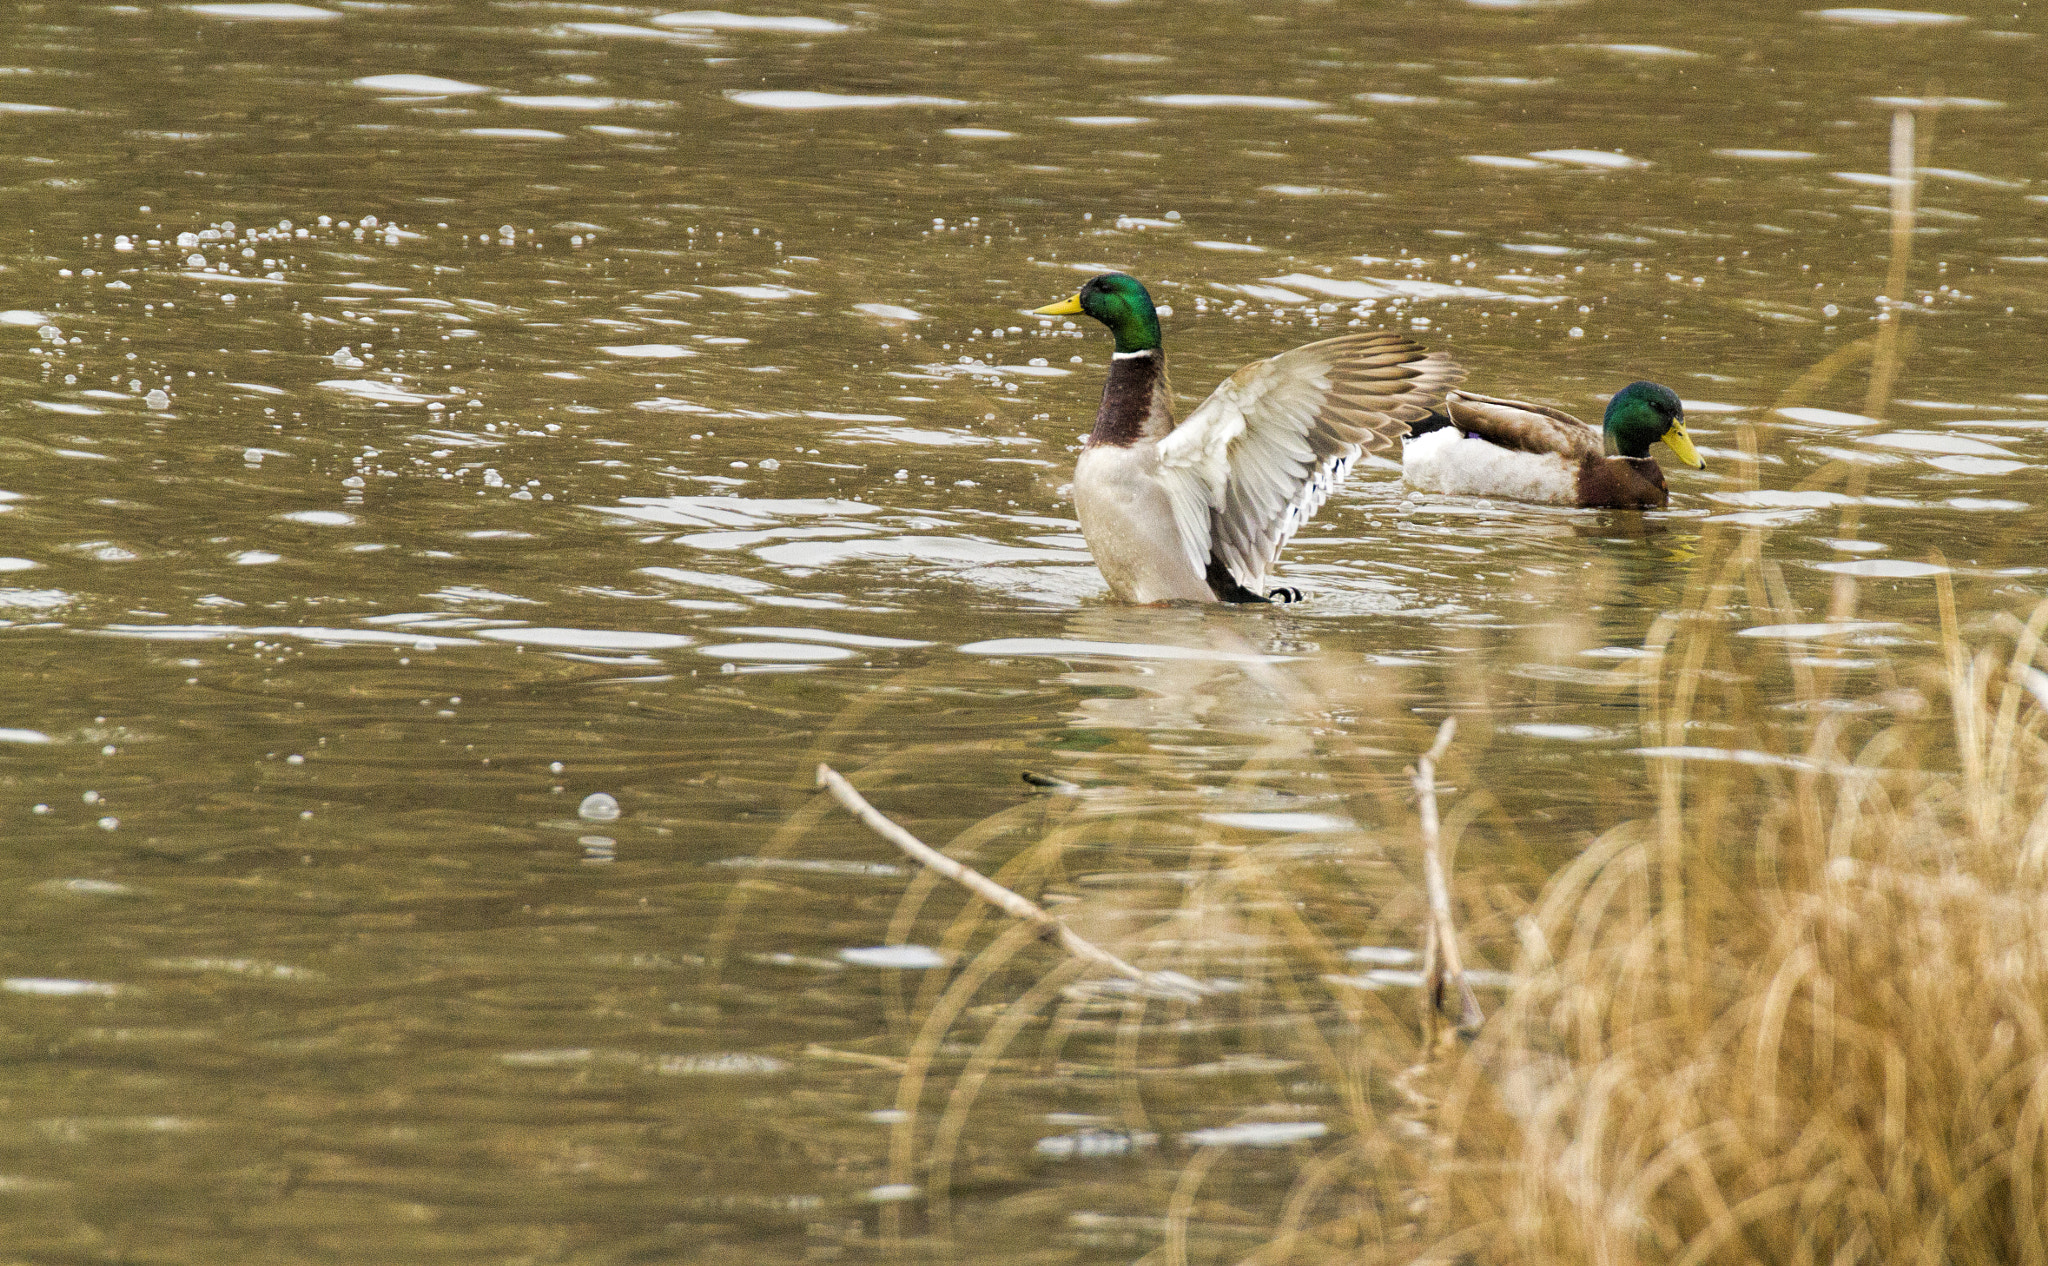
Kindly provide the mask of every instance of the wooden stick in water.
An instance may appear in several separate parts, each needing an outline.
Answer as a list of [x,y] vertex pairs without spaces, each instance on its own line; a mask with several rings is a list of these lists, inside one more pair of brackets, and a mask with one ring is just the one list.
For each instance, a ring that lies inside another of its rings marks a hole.
[[1015,918],[1038,924],[1045,938],[1058,943],[1071,954],[1154,989],[1182,997],[1199,997],[1211,991],[1199,982],[1178,973],[1143,971],[1087,940],[1032,901],[929,846],[876,810],[843,776],[825,764],[818,765],[817,784],[877,834],[890,841],[914,860],[963,886]]
[[1424,988],[1428,1004],[1443,1010],[1446,977],[1456,985],[1460,1001],[1459,1031],[1469,1035],[1477,1032],[1485,1019],[1465,974],[1452,913],[1436,794],[1435,766],[1447,750],[1457,728],[1454,716],[1444,720],[1430,749],[1418,759],[1412,773],[1423,840],[1425,883],[1431,913],[1424,940],[1433,952],[1426,954]]

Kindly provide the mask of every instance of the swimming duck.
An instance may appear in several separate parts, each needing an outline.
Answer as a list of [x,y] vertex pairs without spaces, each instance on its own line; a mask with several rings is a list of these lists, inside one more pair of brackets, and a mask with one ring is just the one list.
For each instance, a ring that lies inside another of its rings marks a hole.
[[1127,274],[1111,273],[1092,278],[1074,295],[1034,311],[1041,316],[1084,314],[1108,326],[1116,342],[1097,417],[1075,469],[1072,495],[1085,540],[1113,595],[1135,604],[1177,601],[1244,603],[1300,599],[1299,589],[1266,589],[1267,572],[1289,537],[1314,514],[1362,453],[1384,448],[1432,413],[1464,373],[1443,352],[1431,353],[1396,333],[1354,333],[1297,348],[1241,367],[1184,420],[1176,424],[1157,314],[1145,286]]
[[1444,408],[1416,425],[1403,453],[1403,477],[1412,487],[1431,492],[1501,497],[1582,507],[1644,509],[1664,507],[1670,498],[1662,470],[1648,449],[1660,439],[1688,466],[1704,470],[1704,463],[1685,430],[1682,401],[1669,388],[1640,380],[1625,387],[1609,401],[1601,429],[1549,406],[1455,390],[1448,392]]

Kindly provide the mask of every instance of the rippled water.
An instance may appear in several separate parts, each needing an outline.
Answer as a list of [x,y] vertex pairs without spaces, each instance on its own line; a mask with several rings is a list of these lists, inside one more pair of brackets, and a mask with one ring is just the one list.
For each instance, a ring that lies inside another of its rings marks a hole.
[[[2037,370],[2048,292],[2048,57],[2025,9],[1976,3],[1941,12],[1548,4],[1132,4],[774,6],[733,14],[571,4],[21,6],[0,37],[0,637],[6,1079],[0,1081],[0,1216],[25,1260],[801,1260],[928,1234],[924,1168],[889,1160],[918,1011],[991,930],[947,929],[960,903],[809,790],[826,759],[933,842],[986,819],[966,848],[1104,937],[1170,917],[1245,854],[1293,880],[1363,988],[1407,986],[1414,875],[1399,768],[1445,713],[1516,833],[1474,834],[1463,865],[1550,866],[1647,801],[1639,713],[1617,678],[1718,537],[1751,531],[1783,579],[1746,636],[1830,655],[1840,711],[1898,707],[1890,656],[1932,637],[1932,576],[1953,577],[1968,624],[2041,598],[2048,385]],[[1369,463],[1296,542],[1280,570],[1314,599],[1290,611],[1152,611],[1108,604],[1063,494],[1109,351],[1102,333],[1026,315],[1108,266],[1151,283],[1189,404],[1238,363],[1353,326],[1400,328],[1471,366],[1470,385],[1586,411],[1636,376],[1678,389],[1710,469],[1672,472],[1672,510],[1642,517],[1408,495],[1392,461]],[[1150,1251],[1191,1148],[1242,1153],[1201,1251],[1241,1256],[1332,1114],[1333,1090],[1246,1017],[1193,1014],[1133,1082],[1114,990],[1080,990],[1054,1036],[993,1071],[949,1158],[963,1256],[1126,1262]],[[1258,997],[1279,971],[1274,929],[1241,892],[1208,910],[1186,966]],[[958,1057],[1058,960],[1027,947],[964,1012]],[[1892,146],[1911,118],[1908,226]],[[1022,770],[1082,784],[1079,795],[1031,793]],[[943,1112],[957,1063],[929,1089],[921,1131]],[[1727,758],[1703,722],[1695,756]]]

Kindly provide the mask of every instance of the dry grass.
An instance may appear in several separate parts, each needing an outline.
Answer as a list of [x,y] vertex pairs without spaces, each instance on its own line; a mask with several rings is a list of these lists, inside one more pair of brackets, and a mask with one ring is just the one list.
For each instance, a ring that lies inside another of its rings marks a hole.
[[[1521,987],[1457,1070],[1440,1125],[1451,1148],[1429,1178],[1431,1260],[1603,1263],[2048,1263],[2048,763],[2039,639],[2048,604],[2023,627],[2007,618],[1998,648],[1965,648],[1945,585],[1940,593],[1943,638],[1912,681],[1925,709],[1853,739],[1842,714],[1815,710],[1804,751],[1767,753],[1768,765],[1657,759],[1658,817],[1612,828],[1549,884],[1522,930]],[[1675,742],[1686,733],[1700,666],[1727,662],[1761,676],[1713,618],[1680,622],[1654,671],[1653,721]],[[1772,577],[1738,553],[1694,612],[1716,614],[1739,579],[1768,594]],[[1827,698],[1830,670],[1801,647],[1788,663],[1803,698]]]
[[[1197,1003],[1087,982],[1078,960],[1050,960],[1033,930],[967,901],[935,943],[962,956],[958,974],[932,973],[895,1014],[902,1062],[886,1179],[923,1188],[921,1208],[884,1208],[877,1229],[884,1251],[974,1259],[1065,1203],[955,1207],[954,1193],[1000,1173],[973,1142],[1024,1085],[1090,1087],[1086,1100],[1128,1132],[1158,1131],[1154,1162],[1095,1176],[1086,1207],[1122,1210],[1146,1265],[1387,1262],[1806,1263],[2048,1263],[2048,677],[2039,664],[2048,608],[1961,631],[1944,581],[1927,591],[1941,636],[1883,650],[1884,667],[1867,676],[1836,665],[1838,638],[1774,642],[1730,630],[1807,621],[1756,533],[1719,532],[1702,541],[1695,589],[1610,683],[1640,701],[1646,740],[1688,754],[1621,758],[1652,783],[1651,811],[1609,828],[1546,882],[1487,783],[1484,727],[1452,749],[1445,841],[1475,830],[1492,836],[1493,868],[1454,875],[1460,930],[1483,962],[1513,962],[1519,984],[1469,1047],[1399,994],[1337,987],[1343,945],[1413,941],[1427,916],[1417,872],[1411,898],[1355,908],[1313,868],[1163,816],[1131,824],[1061,796],[975,823],[947,847],[962,856],[1013,833],[1036,837],[992,874],[1007,885],[1062,895],[1061,916],[1142,968],[1232,975],[1242,992]],[[1341,716],[1310,745],[1290,726],[1242,770],[1246,786],[1289,762],[1325,760],[1391,829],[1359,844],[1405,870],[1398,760],[1347,746],[1341,713],[1370,710],[1382,693],[1335,673],[1287,691],[1295,718]],[[1324,1087],[1313,1116],[1333,1127],[1283,1193],[1241,1181],[1261,1159],[1227,1147],[1176,1147],[1173,1130],[1195,1122],[1285,1119],[1299,1077]],[[1073,893],[1062,872],[1129,832],[1127,863],[1168,855],[1193,868],[1180,899],[1153,906]],[[1182,1070],[1257,1056],[1276,1068],[1222,1101]],[[911,883],[886,939],[904,940],[940,890],[929,872]],[[1856,595],[1837,589],[1828,616],[1852,617]]]

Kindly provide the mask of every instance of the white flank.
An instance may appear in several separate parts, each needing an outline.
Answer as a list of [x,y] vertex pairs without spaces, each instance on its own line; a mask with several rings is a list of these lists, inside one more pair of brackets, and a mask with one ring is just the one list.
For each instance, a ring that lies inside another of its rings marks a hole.
[[1576,469],[1563,458],[1553,454],[1536,455],[1509,450],[1446,427],[1407,442],[1403,454],[1403,478],[1411,486],[1424,491],[1455,495],[1500,497],[1548,504],[1575,505],[1578,499]]

